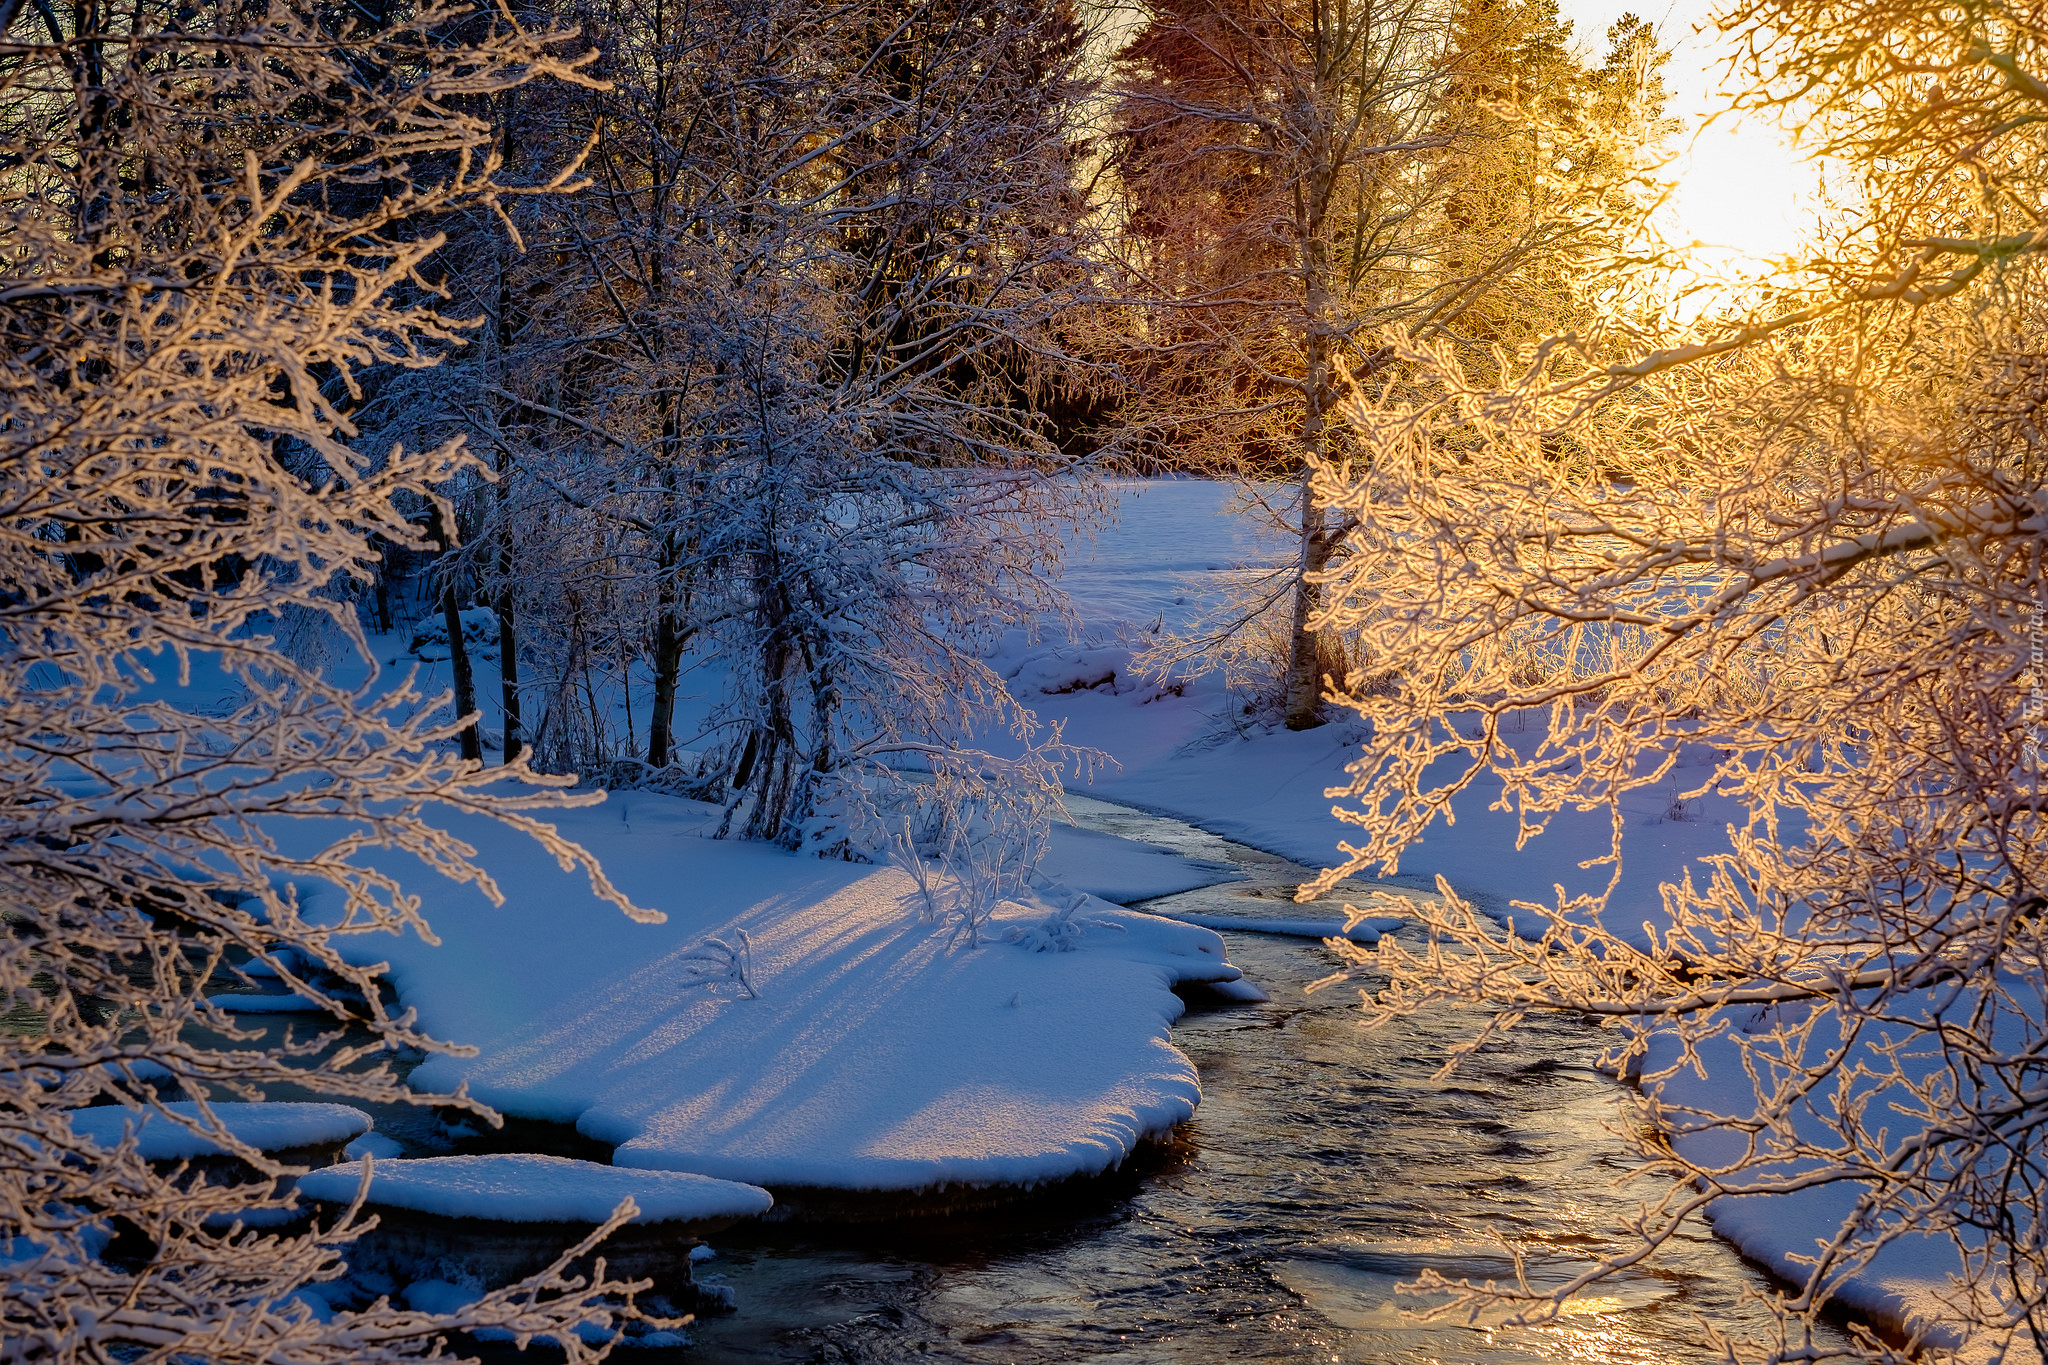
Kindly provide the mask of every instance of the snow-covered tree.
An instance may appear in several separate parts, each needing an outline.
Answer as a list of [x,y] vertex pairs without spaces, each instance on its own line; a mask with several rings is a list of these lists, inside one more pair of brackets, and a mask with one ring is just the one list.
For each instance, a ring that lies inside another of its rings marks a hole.
[[[1524,935],[1509,934],[1454,895],[1402,906],[1432,932],[1427,952],[1390,938],[1352,955],[1374,1019],[1445,1001],[1495,1007],[1476,1043],[1541,1009],[1600,1017],[1616,1032],[1610,1063],[1643,1079],[1645,1113],[1629,1129],[1653,1181],[1637,1247],[1557,1289],[1467,1289],[1536,1313],[1677,1235],[1685,1220],[1728,1193],[1780,1193],[1831,1213],[1780,1267],[1794,1282],[1775,1296],[1780,1339],[1727,1346],[1741,1360],[1828,1359],[1813,1324],[1887,1248],[1931,1245],[1955,1270],[1913,1329],[1931,1347],[1966,1345],[1980,1358],[2036,1358],[2048,1344],[2048,916],[2048,789],[2039,722],[2048,562],[2048,373],[2040,269],[2048,33],[2036,8],[1761,0],[1731,19],[1756,65],[1752,102],[1789,108],[1859,185],[1810,254],[1763,298],[1617,359],[1569,341],[1529,353],[1515,383],[1475,379],[1453,345],[1393,342],[1433,387],[1404,397],[1356,393],[1349,408],[1361,455],[1317,470],[1317,496],[1356,525],[1324,619],[1360,634],[1379,667],[1342,696],[1372,727],[1340,812],[1363,833],[1320,887],[1356,869],[1391,867],[1436,822],[1476,796],[1518,813],[1525,838],[1556,838],[1561,812],[1607,811],[1613,836],[1585,865],[1611,879],[1644,851],[1623,810],[1632,797],[1732,802],[1729,850],[1664,883],[1659,904],[1622,903],[1613,888],[1522,905]],[[1852,1353],[1876,1361],[1906,1354],[1866,1333]]]
[[1028,628],[1054,606],[1060,532],[1083,492],[1028,402],[1034,384],[1068,366],[1050,326],[1083,281],[1081,207],[1071,171],[1082,31],[1065,4],[882,3],[819,32],[832,119],[805,139],[815,151],[769,163],[787,169],[762,198],[785,278],[803,280],[800,307],[746,318],[751,351],[730,390],[739,420],[725,424],[702,555],[713,570],[713,638],[734,671],[732,786],[754,836],[790,838],[832,786],[897,753],[940,754],[974,746],[979,733],[1030,728],[980,654],[1005,628]]
[[[379,1361],[444,1355],[449,1332],[488,1327],[555,1340],[571,1360],[597,1354],[573,1329],[617,1323],[623,1285],[555,1270],[442,1317],[377,1304],[327,1315],[298,1293],[340,1274],[350,1232],[245,1229],[239,1216],[275,1206],[279,1165],[227,1135],[203,1103],[283,1084],[389,1101],[408,1095],[387,1064],[393,1050],[445,1048],[385,1005],[377,968],[353,965],[344,942],[368,932],[428,933],[416,899],[375,864],[385,849],[497,894],[470,847],[435,825],[433,810],[489,813],[521,829],[627,909],[587,859],[534,814],[562,796],[499,784],[443,747],[453,730],[406,684],[353,691],[278,643],[305,623],[361,639],[347,597],[376,571],[373,544],[423,546],[405,512],[474,462],[462,447],[358,451],[348,410],[369,373],[430,365],[462,332],[426,286],[442,215],[501,204],[512,193],[492,152],[491,102],[522,85],[582,80],[572,34],[525,30],[504,11],[393,4],[353,15],[289,2],[63,6],[3,2],[0,11],[0,603],[0,997],[0,1354],[15,1360]],[[196,1124],[253,1168],[248,1181],[186,1179],[74,1134],[68,1114],[108,1099],[146,1106],[172,1084],[203,1104]],[[247,962],[263,964],[334,1017],[331,1031],[269,1046],[205,1001],[206,990]],[[181,706],[180,689],[197,674],[228,679],[230,702]]]
[[[1038,393],[1074,374],[1054,324],[1085,284],[1087,214],[1073,174],[1084,33],[1065,4],[871,3],[822,9],[777,0],[703,5],[605,3],[588,9],[609,87],[538,118],[536,143],[569,143],[568,127],[595,128],[588,193],[542,205],[525,221],[531,288],[502,360],[472,362],[474,406],[497,414],[471,429],[510,455],[514,493],[481,490],[479,546],[502,535],[492,517],[517,521],[518,579],[546,582],[554,602],[529,608],[534,631],[561,642],[602,631],[653,681],[645,762],[659,770],[696,742],[684,781],[736,803],[728,831],[793,843],[837,782],[894,754],[974,747],[978,733],[1029,728],[979,654],[1004,628],[1029,628],[1058,602],[1051,585],[1066,517],[1088,498],[1035,405]],[[723,689],[708,734],[675,733],[677,685],[686,662],[705,667]],[[529,727],[544,749],[550,707],[538,704]],[[605,609],[563,621],[569,596]]]

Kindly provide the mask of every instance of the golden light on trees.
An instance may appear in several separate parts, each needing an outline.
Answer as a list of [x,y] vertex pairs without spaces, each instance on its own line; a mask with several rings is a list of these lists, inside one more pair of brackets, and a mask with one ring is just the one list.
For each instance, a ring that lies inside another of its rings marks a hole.
[[[1701,135],[1672,192],[1673,232],[1716,245],[1671,250],[1665,316],[1523,350],[1524,370],[1497,378],[1450,341],[1397,338],[1407,387],[1359,388],[1346,408],[1362,454],[1318,471],[1318,496],[1354,526],[1319,625],[1350,632],[1376,672],[1353,674],[1345,698],[1366,736],[1338,813],[1361,831],[1348,863],[1301,890],[1305,901],[1360,870],[1384,875],[1468,791],[1517,816],[1525,844],[1564,812],[1606,806],[1612,832],[1605,888],[1518,903],[1513,932],[1453,896],[1408,910],[1431,938],[1347,948],[1371,1019],[1396,1019],[1432,1001],[1488,1004],[1482,1038],[1543,1010],[1611,1020],[1621,1044],[1604,1065],[1640,1084],[1639,1169],[1664,1185],[1620,1265],[1635,1266],[1703,1212],[1750,1253],[1782,1245],[1770,1330],[1753,1342],[1716,1342],[1731,1361],[2048,1359],[2048,1114],[2040,1075],[2048,1013],[2048,794],[2032,697],[2048,578],[2048,174],[2048,11],[2032,0],[1731,0],[1716,21],[1741,60],[1712,75],[1754,122]],[[1700,765],[1688,798],[1729,802],[1728,845],[1645,895],[1623,887],[1624,797],[1688,763]],[[1452,1310],[1551,1312],[1605,1270],[1557,1291],[1465,1283]],[[1846,1349],[1820,1341],[1831,1303],[1918,1336],[1903,1348],[1864,1329]],[[1808,1225],[1794,1211],[1823,1186],[1835,1202]],[[1731,1231],[1738,1207],[1771,1214]]]
[[1587,45],[1625,12],[1644,8],[1655,22],[1656,42],[1671,55],[1661,73],[1671,93],[1668,109],[1678,127],[1651,178],[1661,186],[1658,208],[1648,221],[1654,242],[1674,265],[1663,284],[1672,311],[1688,318],[1772,275],[1811,246],[1828,210],[1827,166],[1801,138],[1797,120],[1739,110],[1731,81],[1739,51],[1718,25],[1713,0],[1677,0],[1661,8],[1605,0],[1567,0],[1560,8]]

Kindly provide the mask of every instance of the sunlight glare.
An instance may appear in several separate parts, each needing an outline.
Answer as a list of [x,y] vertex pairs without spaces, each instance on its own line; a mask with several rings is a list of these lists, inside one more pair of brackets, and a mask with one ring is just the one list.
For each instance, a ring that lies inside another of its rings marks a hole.
[[1645,13],[1671,54],[1663,73],[1671,97],[1665,111],[1682,125],[1667,151],[1670,159],[1656,175],[1668,190],[1650,225],[1654,244],[1669,252],[1676,265],[1662,281],[1668,316],[1682,323],[1737,301],[1761,283],[1784,273],[1788,258],[1798,258],[1815,242],[1832,209],[1826,164],[1812,160],[1794,132],[1764,113],[1742,117],[1730,111],[1733,93],[1747,82],[1730,63],[1737,47],[1716,21],[1724,0],[1666,0],[1643,7],[1640,0],[1561,0],[1561,9],[1592,56],[1611,25],[1625,10]]
[[1812,234],[1820,209],[1820,170],[1794,143],[1793,135],[1764,118],[1725,118],[1708,123],[1693,136],[1668,169],[1676,184],[1664,207],[1663,235],[1674,245],[1692,246],[1697,267],[1715,265],[1747,273],[1798,252]]

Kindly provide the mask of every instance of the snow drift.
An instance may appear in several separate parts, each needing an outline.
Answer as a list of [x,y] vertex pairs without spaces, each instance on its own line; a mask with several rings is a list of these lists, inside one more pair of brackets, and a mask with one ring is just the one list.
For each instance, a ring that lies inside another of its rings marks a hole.
[[[507,1113],[574,1123],[583,1134],[616,1145],[615,1164],[771,1185],[906,1190],[952,1183],[1034,1183],[1109,1169],[1143,1140],[1191,1116],[1201,1096],[1195,1068],[1167,1039],[1181,1008],[1176,982],[1236,980],[1216,933],[1088,901],[1071,951],[1037,952],[1008,941],[960,951],[920,916],[921,898],[901,871],[799,857],[772,847],[702,838],[719,811],[700,803],[635,791],[560,816],[561,831],[593,852],[626,895],[667,915],[658,926],[629,922],[525,840],[485,821],[454,820],[508,893],[502,909],[419,868],[399,868],[441,940],[343,939],[347,953],[391,962],[391,983],[434,1035],[478,1047],[476,1057],[434,1056],[412,1075],[416,1088],[469,1092]],[[747,982],[705,979],[692,965],[709,939],[737,942],[743,930],[751,945]],[[1010,903],[997,912],[992,936],[1027,930],[1049,911]],[[1150,876],[1165,856],[1132,844],[1117,866],[1140,854]],[[305,913],[321,914],[323,888],[300,888]],[[1216,880],[1217,873],[1191,865],[1177,879]]]

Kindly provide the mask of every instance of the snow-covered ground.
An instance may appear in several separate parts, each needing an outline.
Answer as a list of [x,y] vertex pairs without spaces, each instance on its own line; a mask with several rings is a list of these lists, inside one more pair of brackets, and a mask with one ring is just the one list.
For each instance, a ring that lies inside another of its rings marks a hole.
[[[1033,1182],[1104,1169],[1195,1110],[1199,1079],[1167,1035],[1181,1008],[1175,982],[1235,978],[1215,932],[1090,902],[1077,952],[1033,952],[1002,937],[1046,913],[1042,906],[1005,908],[982,947],[961,947],[919,916],[920,899],[903,873],[705,838],[715,809],[674,797],[627,791],[558,819],[635,902],[665,912],[662,925],[630,923],[523,841],[479,820],[452,820],[509,895],[501,909],[421,868],[384,859],[418,893],[442,944],[364,938],[349,951],[392,964],[392,982],[429,1031],[480,1050],[473,1058],[434,1057],[414,1074],[422,1088],[460,1085],[510,1113],[562,1120],[615,1147],[617,1164],[764,1184],[906,1189],[952,1182]],[[992,659],[1022,703],[1117,762],[1086,791],[1168,815],[1311,866],[1330,865],[1348,828],[1330,813],[1358,736],[1343,723],[1300,734],[1226,724],[1231,699],[1215,676],[1187,677],[1164,689],[1134,674],[1132,656],[1156,628],[1186,625],[1240,568],[1284,561],[1287,542],[1228,512],[1229,490],[1210,482],[1178,480],[1122,484],[1118,522],[1072,548],[1065,580],[1080,624],[1075,637],[1007,638]],[[1567,812],[1518,852],[1515,823],[1481,787],[1404,859],[1393,881],[1425,885],[1439,874],[1484,907],[1513,918],[1509,903],[1598,888],[1608,871],[1579,865],[1607,848],[1607,814]],[[1628,807],[1617,917],[1657,918],[1657,885],[1725,844],[1728,809],[1711,799],[1674,819],[1667,796],[1646,794]],[[1052,880],[1123,903],[1226,877],[1215,864],[1064,826],[1043,869]],[[1758,1261],[1787,1267],[1832,1228],[1832,1207],[1748,1198],[1715,1210],[1721,1228]],[[1926,1307],[1953,1257],[1944,1248],[1903,1247],[1870,1269],[1848,1297],[1874,1312]],[[745,982],[706,983],[684,960],[715,939],[738,946],[744,930],[751,962]],[[1671,1100],[1721,1104],[1713,1082],[1666,1081]],[[221,685],[201,665],[179,697],[212,706]],[[688,735],[715,679],[679,706],[679,730]],[[402,658],[407,641],[378,639],[379,657]],[[301,888],[313,912],[321,889]]]
[[[630,791],[557,818],[562,831],[598,855],[613,881],[638,904],[665,912],[661,925],[629,922],[525,841],[481,820],[454,821],[508,892],[503,908],[418,868],[403,869],[441,941],[352,939],[346,952],[391,963],[391,981],[428,1031],[481,1049],[475,1058],[433,1057],[413,1074],[415,1086],[469,1091],[508,1113],[564,1121],[615,1147],[618,1165],[699,1173],[757,1184],[905,1190],[953,1182],[1038,1182],[1107,1168],[1193,1112],[1201,1094],[1193,1065],[1170,1044],[1167,1029],[1182,1009],[1175,982],[1235,979],[1216,933],[1091,901],[1076,951],[1036,952],[1002,938],[1049,912],[1014,904],[999,913],[983,946],[968,949],[925,920],[911,879],[893,868],[820,861],[760,845],[708,839],[718,808],[673,797]],[[1198,867],[1163,876],[1171,856],[1095,835],[1079,847],[1107,849],[1116,880],[1185,885],[1220,875]],[[716,938],[734,946],[750,943],[747,980],[703,984],[684,958]],[[1068,845],[1069,870],[1085,884],[1088,859]],[[301,888],[305,913],[319,914],[322,889]]]

